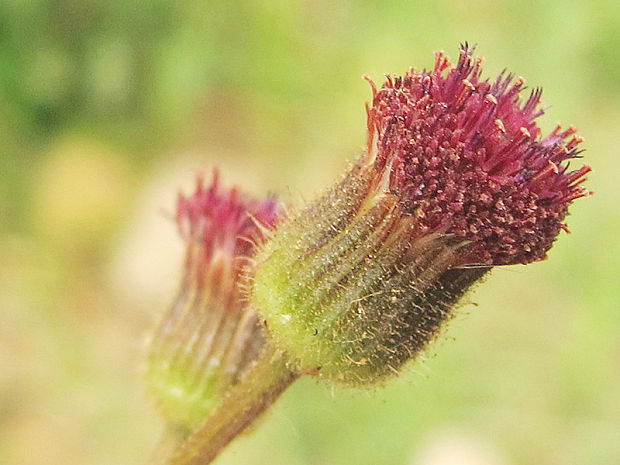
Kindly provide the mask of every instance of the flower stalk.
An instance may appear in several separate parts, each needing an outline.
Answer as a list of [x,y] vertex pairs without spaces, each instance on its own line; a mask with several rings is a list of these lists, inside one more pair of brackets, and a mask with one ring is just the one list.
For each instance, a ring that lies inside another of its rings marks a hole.
[[176,450],[171,456],[167,463],[171,465],[201,465],[210,463],[226,446],[275,402],[280,395],[299,377],[298,373],[292,370],[285,354],[268,343],[249,375],[240,383],[231,388],[226,397],[202,427],[188,437]]

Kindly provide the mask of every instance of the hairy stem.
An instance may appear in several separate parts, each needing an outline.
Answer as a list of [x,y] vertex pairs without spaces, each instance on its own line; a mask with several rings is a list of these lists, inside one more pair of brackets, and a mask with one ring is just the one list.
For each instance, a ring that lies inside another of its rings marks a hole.
[[232,389],[220,405],[209,417],[206,422],[188,437],[171,455],[166,464],[171,465],[205,465],[211,463],[218,454],[236,437],[241,433],[270,406],[271,406],[290,384],[299,377],[299,373],[291,370],[285,353],[275,349],[268,343],[264,348],[263,352],[253,367],[244,379]]

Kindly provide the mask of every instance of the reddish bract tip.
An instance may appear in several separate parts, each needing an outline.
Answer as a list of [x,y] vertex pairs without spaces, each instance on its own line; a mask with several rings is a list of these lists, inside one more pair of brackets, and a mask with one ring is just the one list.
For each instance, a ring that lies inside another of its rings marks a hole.
[[250,240],[259,236],[259,224],[269,228],[274,226],[280,213],[278,200],[273,196],[260,200],[240,191],[236,187],[229,190],[222,189],[219,184],[219,172],[214,169],[213,180],[209,186],[205,187],[203,177],[198,178],[195,192],[190,196],[179,195],[177,203],[176,221],[181,235],[187,240],[198,241],[203,248],[205,260],[210,260],[215,250],[224,250],[232,257],[252,256],[253,246]]
[[369,144],[376,142],[375,170],[389,169],[389,186],[406,211],[417,215],[420,233],[442,231],[468,243],[462,265],[481,264],[494,265],[527,263],[544,258],[563,225],[568,206],[574,199],[590,194],[582,185],[590,168],[586,166],[571,171],[566,160],[578,157],[581,139],[573,127],[563,130],[559,127],[543,138],[535,120],[544,113],[540,106],[541,89],[534,89],[526,100],[521,99],[524,81],[502,73],[495,81],[481,80],[480,58],[474,59],[473,50],[466,45],[461,48],[458,64],[454,67],[441,52],[437,54],[434,68],[430,71],[409,70],[403,77],[388,77],[382,88],[374,93],[373,103],[369,111]]

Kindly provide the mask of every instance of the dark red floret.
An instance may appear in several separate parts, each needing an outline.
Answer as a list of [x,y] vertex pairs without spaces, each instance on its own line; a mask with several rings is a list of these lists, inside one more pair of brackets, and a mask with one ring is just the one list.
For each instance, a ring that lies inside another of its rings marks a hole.
[[178,228],[181,234],[186,240],[197,241],[203,249],[205,261],[209,261],[216,250],[223,250],[232,257],[249,257],[254,253],[252,241],[260,237],[259,225],[269,228],[275,225],[277,219],[281,213],[277,199],[273,196],[260,200],[240,191],[236,187],[226,191],[220,187],[218,171],[214,171],[213,179],[210,185],[205,187],[203,178],[198,178],[195,192],[190,196],[178,195],[176,216]]
[[440,231],[467,242],[462,265],[484,264],[491,265],[527,263],[544,258],[560,230],[566,228],[563,222],[572,201],[589,193],[582,185],[590,168],[586,166],[570,171],[567,160],[578,157],[580,140],[573,127],[563,130],[559,127],[543,139],[535,120],[544,113],[540,106],[541,89],[534,89],[524,102],[521,98],[524,80],[502,73],[495,81],[481,80],[480,58],[474,60],[472,47],[463,46],[456,66],[452,66],[442,52],[437,54],[434,68],[430,71],[409,70],[403,77],[388,77],[382,88],[374,93],[373,105],[369,110],[369,151],[373,148],[375,136],[377,149],[374,163],[377,170],[389,169],[389,187],[406,211],[419,217],[418,225],[422,233]]

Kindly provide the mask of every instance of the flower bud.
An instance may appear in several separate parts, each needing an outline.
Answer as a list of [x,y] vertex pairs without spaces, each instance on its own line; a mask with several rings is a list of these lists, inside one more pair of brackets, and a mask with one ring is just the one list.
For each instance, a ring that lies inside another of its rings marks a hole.
[[149,356],[147,376],[151,393],[168,422],[178,429],[190,431],[216,407],[228,389],[242,378],[258,355],[264,343],[264,331],[258,323],[258,315],[248,306],[243,294],[243,277],[256,244],[264,239],[259,230],[259,225],[274,226],[278,212],[278,205],[274,197],[260,201],[235,189],[223,190],[219,185],[217,171],[210,186],[206,188],[200,178],[194,194],[188,197],[180,195],[178,199],[176,218],[179,230],[186,243],[185,267],[178,295],[164,316],[154,336]]
[[502,75],[492,82],[480,79],[480,60],[474,60],[472,48],[463,47],[456,67],[440,52],[431,71],[410,70],[402,77],[389,77],[379,91],[373,86],[373,102],[368,108],[368,150],[343,179],[318,199],[280,225],[256,258],[256,273],[250,297],[266,323],[275,345],[286,351],[299,370],[349,385],[369,385],[398,372],[403,363],[419,354],[447,321],[460,297],[493,266],[533,262],[544,258],[563,225],[569,203],[589,193],[581,186],[589,167],[571,171],[565,161],[577,157],[580,140],[573,129],[557,129],[543,139],[534,119],[544,112],[539,108],[540,90],[534,90],[523,103],[520,96],[524,80]]

